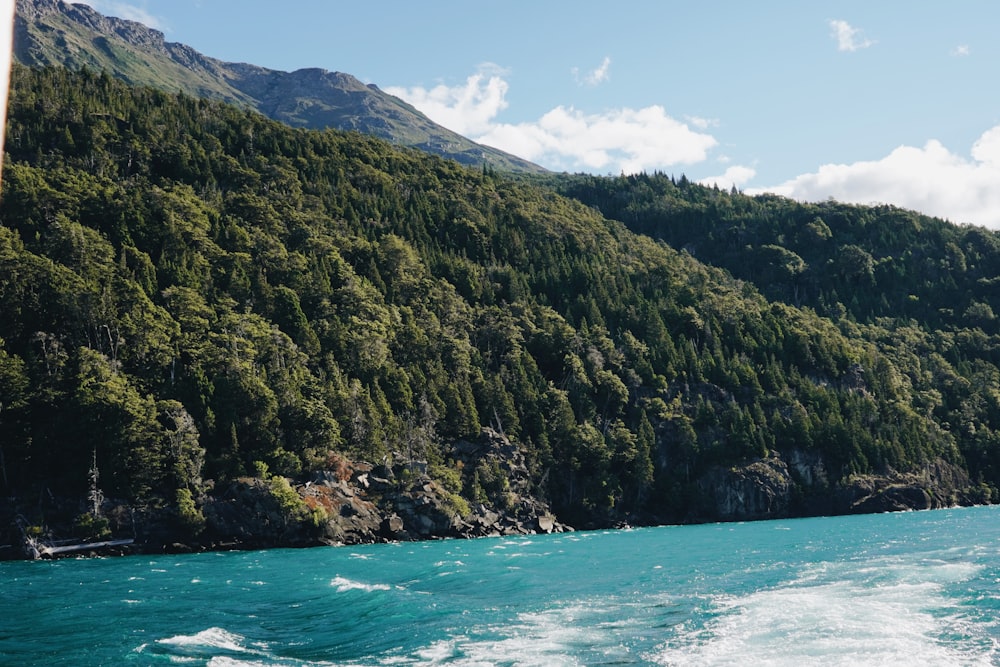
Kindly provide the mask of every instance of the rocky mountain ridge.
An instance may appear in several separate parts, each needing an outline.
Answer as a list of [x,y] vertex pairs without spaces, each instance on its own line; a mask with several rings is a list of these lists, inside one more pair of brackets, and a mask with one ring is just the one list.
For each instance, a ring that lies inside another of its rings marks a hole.
[[84,67],[108,72],[134,85],[145,85],[224,101],[252,109],[293,126],[313,129],[332,128],[374,135],[400,145],[419,149],[472,166],[487,164],[503,171],[545,172],[541,167],[492,147],[480,145],[437,124],[409,104],[346,73],[307,68],[288,73],[245,63],[230,63],[211,58],[186,45],[165,40],[164,33],[134,21],[105,16],[86,5],[65,3],[61,0],[18,0],[15,24],[14,53],[16,61],[33,67],[62,66],[77,69]]

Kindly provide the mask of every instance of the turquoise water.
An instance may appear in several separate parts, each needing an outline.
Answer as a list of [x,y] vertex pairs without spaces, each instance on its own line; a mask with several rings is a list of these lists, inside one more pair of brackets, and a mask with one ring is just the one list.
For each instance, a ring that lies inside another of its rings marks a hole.
[[580,533],[545,536],[308,549],[0,564],[0,665],[722,665],[1000,665],[1000,508],[972,508],[929,512]]

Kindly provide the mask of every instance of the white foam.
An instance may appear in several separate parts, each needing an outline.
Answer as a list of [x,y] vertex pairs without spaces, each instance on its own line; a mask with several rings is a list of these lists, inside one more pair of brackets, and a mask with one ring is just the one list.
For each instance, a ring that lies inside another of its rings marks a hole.
[[946,565],[925,570],[922,577],[910,567],[899,571],[858,571],[855,580],[829,581],[827,572],[813,571],[789,586],[740,596],[715,598],[712,611],[714,618],[705,624],[682,628],[675,639],[664,644],[651,659],[664,665],[743,665],[751,655],[754,663],[778,666],[879,664],[916,666],[991,665],[994,655],[981,655],[982,645],[941,640],[944,635],[965,635],[971,628],[965,627],[957,609],[942,593],[942,581],[969,575],[971,569]]
[[482,629],[491,639],[475,638],[475,632],[436,641],[414,653],[420,664],[447,664],[462,667],[490,667],[500,660],[505,664],[515,664],[521,667],[573,666],[589,664],[594,656],[583,655],[586,650],[599,646],[605,647],[599,653],[608,658],[620,658],[629,652],[628,648],[610,640],[605,629],[588,624],[587,620],[596,612],[599,617],[605,610],[595,609],[594,605],[579,604],[538,612],[519,613],[515,622],[509,625]]
[[209,667],[268,667],[274,664],[272,661],[264,661],[235,659],[230,657],[221,656],[212,658],[205,664]]
[[338,592],[344,592],[352,590],[359,590],[369,592],[390,590],[390,586],[386,584],[368,584],[351,580],[337,575],[329,584],[336,588]]
[[192,635],[180,635],[164,639],[157,640],[158,644],[181,647],[214,648],[237,652],[248,652],[249,650],[244,644],[246,638],[218,627],[212,627]]

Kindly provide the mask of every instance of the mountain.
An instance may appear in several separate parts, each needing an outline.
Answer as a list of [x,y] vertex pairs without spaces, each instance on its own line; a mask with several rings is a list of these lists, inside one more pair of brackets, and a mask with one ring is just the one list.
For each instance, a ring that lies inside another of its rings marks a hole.
[[194,96],[218,99],[252,109],[293,126],[317,129],[328,127],[374,135],[394,143],[437,154],[471,166],[487,164],[502,171],[545,172],[543,168],[492,147],[479,145],[437,124],[409,104],[347,74],[312,68],[288,73],[241,63],[227,63],[204,55],[183,44],[166,42],[163,33],[132,21],[103,16],[86,5],[65,3],[60,0],[18,0],[15,24],[14,53],[16,61],[29,66],[65,66],[75,70],[84,67],[107,72],[134,85],[149,85],[171,92],[180,91]]
[[[272,545],[558,529],[552,516],[577,527],[767,518],[995,502],[1000,484],[1000,332],[993,309],[1000,254],[988,235],[871,207],[806,207],[773,196],[752,198],[658,176],[626,178],[538,177],[479,170],[357,133],[301,131],[225,103],[123,84],[103,71],[14,67],[0,231],[0,543],[17,539],[5,526],[22,525],[25,537],[133,535],[153,549],[176,543]],[[716,232],[679,250],[603,215],[600,209],[671,238],[672,230],[701,215]],[[708,264],[714,254],[749,247],[751,255],[770,259],[745,280]],[[865,314],[901,294],[921,307],[895,317]],[[903,257],[901,274],[882,252],[898,239],[930,258]],[[803,307],[795,305],[795,290],[763,294],[798,278]],[[935,233],[953,245],[935,255]],[[833,282],[818,285],[807,263]],[[756,219],[760,238],[739,224]],[[952,286],[971,292],[960,302]]]

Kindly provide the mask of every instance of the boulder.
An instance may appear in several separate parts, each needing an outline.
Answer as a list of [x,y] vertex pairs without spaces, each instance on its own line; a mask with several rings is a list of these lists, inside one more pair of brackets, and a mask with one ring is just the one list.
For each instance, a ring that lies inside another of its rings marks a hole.
[[545,515],[541,515],[535,518],[537,531],[548,534],[553,532],[555,528],[555,521],[551,516]]
[[379,534],[387,539],[406,539],[403,519],[397,515],[393,514],[383,518],[379,528]]

